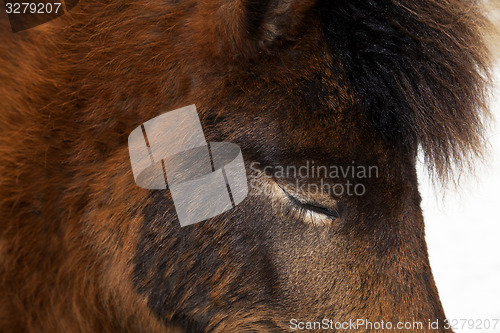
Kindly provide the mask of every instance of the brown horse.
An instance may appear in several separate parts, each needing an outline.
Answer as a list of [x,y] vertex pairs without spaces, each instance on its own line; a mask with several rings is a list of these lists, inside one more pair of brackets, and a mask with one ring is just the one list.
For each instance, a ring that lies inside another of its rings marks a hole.
[[[482,29],[486,24],[473,0],[205,0],[81,1],[69,14],[29,30],[13,33],[3,10],[0,19],[0,332],[280,332],[304,329],[344,332],[397,331],[449,332],[429,265],[415,167],[417,152],[421,148],[431,169],[444,180],[453,166],[465,166],[470,158],[481,153],[487,65]],[[126,138],[137,126],[163,113],[195,103],[208,141],[227,141],[240,145],[251,183],[249,196],[237,207],[207,221],[180,228],[169,190],[144,190],[134,183]],[[309,190],[321,181],[323,187],[351,184],[363,187],[353,194]],[[290,174],[290,166],[313,168],[341,171],[335,176]],[[374,168],[372,174],[358,175],[361,167]]]

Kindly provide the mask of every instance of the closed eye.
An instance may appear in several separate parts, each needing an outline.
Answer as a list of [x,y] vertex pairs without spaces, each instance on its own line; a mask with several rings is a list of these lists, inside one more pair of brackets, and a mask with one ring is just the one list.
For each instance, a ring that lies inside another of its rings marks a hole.
[[339,212],[335,209],[310,201],[305,198],[301,196],[292,194],[283,187],[278,185],[283,192],[294,207],[301,215],[314,213],[323,215],[332,220],[337,220],[340,216]]

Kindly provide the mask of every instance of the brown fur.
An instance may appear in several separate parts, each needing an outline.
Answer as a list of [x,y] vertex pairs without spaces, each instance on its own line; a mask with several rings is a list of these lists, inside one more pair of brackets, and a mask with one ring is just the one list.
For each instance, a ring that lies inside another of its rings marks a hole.
[[[372,3],[389,6],[401,17],[407,17],[411,25],[388,29],[402,39],[412,41],[423,58],[400,51],[381,61],[407,61],[388,69],[390,73],[359,71],[346,48],[335,49],[335,33],[324,27],[327,3],[307,1],[129,1],[82,1],[69,15],[27,31],[11,34],[5,15],[0,18],[0,332],[218,332],[287,331],[291,317],[304,320],[366,318],[372,321],[445,319],[428,262],[415,166],[418,145],[441,176],[446,174],[454,163],[459,165],[481,151],[487,58],[480,34],[484,20],[468,0],[376,1]],[[258,161],[265,165],[297,165],[310,159],[325,165],[349,165],[351,161],[380,167],[381,178],[367,180],[368,197],[336,198],[341,217],[327,226],[312,225],[293,214],[289,202],[281,207],[270,197],[253,194],[234,210],[208,221],[180,229],[168,191],[145,191],[134,184],[128,157],[127,136],[135,127],[157,115],[190,104],[197,104],[208,141],[233,141],[241,146],[246,161]],[[390,35],[383,33],[373,39],[367,26],[349,31],[366,32],[378,51]],[[399,102],[403,112],[382,105],[379,113],[368,100],[382,96],[387,104]],[[387,91],[355,80],[365,77],[376,80],[387,74]],[[338,13],[355,16],[357,6],[339,1]]]

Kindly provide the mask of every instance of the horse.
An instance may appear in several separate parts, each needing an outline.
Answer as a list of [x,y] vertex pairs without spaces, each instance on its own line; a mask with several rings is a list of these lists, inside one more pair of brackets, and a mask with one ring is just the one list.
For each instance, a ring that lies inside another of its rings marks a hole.
[[[427,251],[416,169],[418,155],[421,151],[433,176],[444,183],[483,154],[489,60],[483,37],[487,24],[476,1],[468,0],[189,0],[179,1],[81,0],[71,11],[44,24],[13,33],[5,13],[0,14],[0,332],[287,332],[299,330],[346,332],[398,331],[451,332],[433,278]],[[127,140],[131,132],[152,118],[189,105],[195,105],[207,141],[231,142],[241,149],[249,186],[248,196],[234,208],[199,223],[180,227],[170,189],[144,189],[134,182]],[[358,191],[326,191],[351,183]],[[304,177],[290,167],[305,168],[312,172]],[[339,171],[334,178],[324,174]],[[321,192],[312,190],[321,182]]]

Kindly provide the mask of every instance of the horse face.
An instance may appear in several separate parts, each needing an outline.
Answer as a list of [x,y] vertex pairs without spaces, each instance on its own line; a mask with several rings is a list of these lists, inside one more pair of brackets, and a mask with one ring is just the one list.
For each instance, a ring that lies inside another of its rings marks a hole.
[[[290,329],[290,320],[313,321],[323,317],[341,323],[353,319],[366,319],[372,322],[402,322],[421,323],[426,331],[430,321],[445,319],[429,266],[415,167],[417,142],[405,137],[392,136],[391,132],[407,133],[404,124],[392,120],[399,110],[387,111],[388,106],[380,105],[380,115],[367,110],[344,63],[346,55],[332,46],[328,23],[317,3],[288,8],[283,13],[275,8],[263,9],[259,23],[238,18],[239,11],[230,18],[217,17],[220,7],[212,1],[208,9],[199,4],[200,9],[189,17],[195,22],[188,32],[178,32],[178,36],[189,36],[195,56],[177,51],[176,63],[186,62],[179,66],[177,81],[186,83],[185,94],[175,103],[175,107],[196,103],[208,141],[228,141],[236,143],[242,148],[249,179],[250,192],[247,199],[231,211],[202,223],[182,228],[177,225],[171,197],[168,191],[150,193],[144,208],[144,224],[134,257],[134,285],[137,291],[147,297],[149,306],[158,317],[195,329],[234,330],[265,330]],[[255,35],[247,36],[234,22],[245,23],[245,31],[253,31]],[[366,87],[375,94],[383,87]],[[274,23],[274,37],[266,28]],[[231,26],[237,35],[230,35],[226,25]],[[299,174],[300,167],[306,168],[307,175]],[[380,33],[377,38],[393,38]],[[196,14],[208,21],[197,21]],[[369,330],[361,325],[359,331]],[[195,29],[203,29],[201,36]]]
[[[7,295],[0,304],[0,311],[11,314],[0,325],[15,331],[99,331],[128,330],[160,332],[169,329],[190,332],[269,332],[294,330],[298,322],[326,320],[325,326],[362,332],[406,322],[419,331],[445,331],[444,315],[429,267],[415,166],[419,146],[430,165],[443,179],[454,161],[460,164],[480,150],[485,62],[480,31],[481,17],[467,0],[375,1],[260,1],[189,0],[185,1],[81,1],[71,13],[43,28],[5,38],[3,72],[18,67],[35,69],[2,76],[7,99],[0,102],[5,112],[1,149],[8,158],[2,160],[1,215],[8,227],[2,245],[3,267],[0,285]],[[232,142],[241,147],[249,182],[249,196],[233,209],[200,223],[180,228],[170,190],[144,190],[134,183],[126,141],[133,129],[164,112],[193,104],[197,107],[207,141]]]

